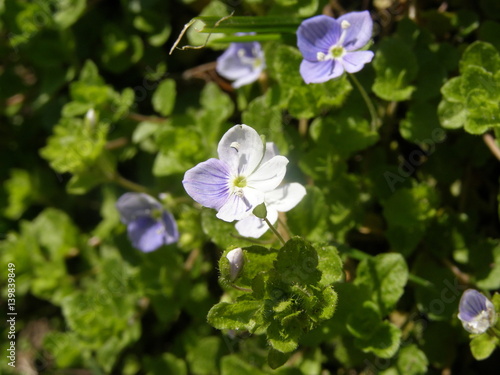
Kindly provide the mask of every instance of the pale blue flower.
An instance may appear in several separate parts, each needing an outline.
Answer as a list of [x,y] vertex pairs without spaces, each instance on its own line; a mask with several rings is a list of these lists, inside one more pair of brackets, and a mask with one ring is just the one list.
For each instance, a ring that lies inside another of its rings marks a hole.
[[461,321],[464,329],[471,333],[476,334],[484,333],[489,328],[495,324],[497,318],[494,305],[491,301],[487,299],[484,295],[477,291],[472,289],[467,289],[462,296],[459,305],[459,312],[458,317]]
[[321,83],[340,76],[346,71],[351,74],[360,71],[366,63],[370,63],[374,55],[373,51],[357,51],[368,43],[372,36],[373,22],[368,11],[348,13],[336,19],[322,14],[308,19],[302,22],[297,31],[297,45],[304,58],[300,66],[300,73],[306,83]]
[[231,222],[235,220],[240,220],[251,214],[254,207],[264,202],[265,193],[272,191],[280,184],[286,172],[287,159],[282,156],[275,156],[264,162],[265,147],[262,140],[257,132],[249,126],[242,124],[233,127],[225,133],[218,145],[219,160],[213,158],[199,164],[185,173],[183,184],[186,191],[192,198],[203,206],[216,209],[218,212],[216,216],[224,221]]
[[216,70],[218,74],[227,79],[234,81],[232,85],[235,88],[255,82],[259,77],[265,66],[264,53],[259,42],[247,42],[245,43],[231,43],[228,49],[217,59]]
[[144,252],[150,252],[162,246],[176,242],[179,236],[175,220],[171,214],[154,198],[144,193],[126,193],[117,200],[116,206],[120,214],[120,218],[127,227],[128,236],[134,247]]
[[[287,183],[270,192],[266,192],[264,196],[264,202],[266,206],[267,213],[266,217],[269,222],[274,225],[278,219],[279,212],[287,212],[296,206],[306,194],[306,189],[300,183]],[[245,237],[260,238],[269,228],[268,224],[262,219],[252,214],[237,222],[235,226],[240,235]],[[266,152],[262,162],[269,160],[279,153],[274,143],[268,142],[266,145]]]

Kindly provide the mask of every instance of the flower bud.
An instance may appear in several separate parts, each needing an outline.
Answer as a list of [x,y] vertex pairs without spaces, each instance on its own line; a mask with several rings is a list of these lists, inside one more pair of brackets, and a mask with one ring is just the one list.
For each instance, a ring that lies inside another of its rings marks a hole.
[[261,219],[265,219],[267,216],[267,209],[265,203],[261,203],[254,208],[252,212],[255,216]]
[[241,248],[235,248],[227,253],[226,258],[228,259],[230,267],[230,277],[231,281],[234,281],[238,276],[243,266],[244,261],[243,252]]

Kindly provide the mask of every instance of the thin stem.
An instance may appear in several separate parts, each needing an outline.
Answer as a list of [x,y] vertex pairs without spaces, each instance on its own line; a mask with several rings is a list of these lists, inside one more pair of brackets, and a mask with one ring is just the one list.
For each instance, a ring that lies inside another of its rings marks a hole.
[[299,124],[298,129],[299,133],[302,137],[306,137],[308,132],[308,120],[304,118],[300,118],[302,119],[299,119]]
[[368,108],[372,120],[371,123],[371,127],[373,131],[376,130],[379,122],[376,110],[372,102],[363,86],[360,83],[356,77],[352,74],[348,74],[349,77],[359,91]]
[[146,122],[159,123],[163,123],[167,120],[165,118],[154,116],[148,116],[139,114],[137,113],[132,112],[128,113],[127,118],[139,122]]
[[278,231],[276,229],[269,221],[267,218],[264,218],[264,220],[268,225],[273,232],[278,238],[282,243],[284,246],[286,242],[285,241]]
[[486,133],[484,134],[483,135],[483,140],[490,150],[495,157],[499,160],[500,160],[500,149],[496,141],[492,135],[487,133]]
[[151,194],[148,188],[126,179],[117,173],[113,176],[112,181],[132,191],[144,193]]
[[491,336],[495,336],[496,338],[500,338],[500,336],[493,327],[489,327],[487,331],[490,335]]

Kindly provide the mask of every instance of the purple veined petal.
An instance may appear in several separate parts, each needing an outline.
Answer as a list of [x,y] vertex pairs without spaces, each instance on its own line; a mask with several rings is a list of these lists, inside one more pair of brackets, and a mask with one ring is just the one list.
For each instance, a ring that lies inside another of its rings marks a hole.
[[288,183],[270,192],[266,193],[265,198],[266,205],[269,213],[269,210],[271,208],[280,212],[286,212],[290,210],[296,206],[303,198],[306,194],[306,189],[301,184],[297,183]]
[[371,62],[373,58],[374,54],[372,51],[357,51],[355,52],[346,52],[341,61],[344,68],[348,73],[354,73],[359,71],[363,68],[365,64]]
[[331,17],[323,15],[318,15],[302,22],[297,31],[297,45],[305,60],[317,61],[317,53],[320,52],[327,54],[330,48],[336,44],[340,37],[341,33],[340,23]]
[[281,183],[286,173],[286,167],[288,163],[288,159],[283,156],[276,156],[260,165],[258,169],[247,178],[247,185],[248,187],[265,193],[273,190]]
[[162,222],[148,216],[143,216],[129,223],[127,227],[128,235],[134,247],[144,252],[150,252],[155,250],[165,244],[164,233],[165,229]]
[[[231,222],[236,220],[240,220],[244,217],[250,215],[253,208],[252,204],[248,200],[244,195],[231,194],[229,198],[225,203],[218,211],[216,217],[227,222]],[[263,202],[263,196],[262,199]]]
[[346,29],[346,33],[343,45],[347,51],[353,51],[362,48],[368,43],[372,36],[373,30],[373,22],[371,17],[369,11],[364,11],[360,12],[350,12],[338,18],[339,25],[344,20],[349,22],[350,26]]
[[262,140],[257,132],[252,128],[243,124],[234,126],[225,133],[219,143],[218,148],[219,159],[226,163],[229,167],[232,175],[242,175],[246,176],[252,173],[260,163],[264,155],[264,146]]
[[458,316],[462,323],[464,329],[473,334],[479,334],[486,331],[495,324],[497,318],[494,305],[482,294],[475,290],[470,289],[465,291],[461,298],[459,306],[459,312]]
[[179,234],[176,222],[172,214],[166,211],[163,211],[162,216],[162,223],[164,227],[165,231],[164,232],[164,241],[167,245],[178,241],[179,237]]
[[463,294],[460,301],[459,308],[459,319],[466,321],[470,321],[487,309],[486,303],[490,301],[486,297],[479,292],[473,289],[467,289]]
[[261,163],[265,163],[267,161],[271,159],[275,156],[279,155],[279,151],[277,147],[274,142],[266,142],[265,149],[265,153]]
[[130,192],[122,195],[116,202],[116,207],[120,214],[121,221],[126,225],[142,216],[149,216],[153,210],[162,210],[163,206],[157,200],[145,193],[138,193]]
[[218,210],[226,203],[230,195],[230,189],[229,185],[230,177],[230,172],[229,167],[224,162],[217,159],[212,158],[201,163],[187,171],[182,182],[187,193],[197,202],[204,206]]
[[235,80],[251,73],[252,69],[251,65],[243,64],[241,60],[237,54],[238,47],[233,43],[217,60],[216,66],[216,70],[219,75],[229,80]]
[[322,83],[334,78],[340,77],[344,73],[344,69],[339,61],[331,60],[319,62],[311,62],[307,60],[303,60],[300,66],[300,73],[302,77],[306,83]]

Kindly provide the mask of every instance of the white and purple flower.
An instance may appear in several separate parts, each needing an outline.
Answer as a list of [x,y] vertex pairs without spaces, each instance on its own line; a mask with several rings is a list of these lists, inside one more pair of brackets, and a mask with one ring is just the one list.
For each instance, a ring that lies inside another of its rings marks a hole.
[[163,207],[156,199],[144,193],[126,193],[117,200],[116,206],[120,214],[121,221],[127,226],[128,235],[134,247],[144,252],[151,252],[164,245],[167,245],[178,241],[179,235],[174,217],[167,211]]
[[323,15],[319,15],[308,19],[302,22],[297,31],[297,45],[304,58],[300,66],[300,73],[306,83],[321,83],[341,76],[344,72],[353,73],[360,71],[366,63],[370,63],[374,55],[373,51],[358,51],[370,41],[372,34],[373,22],[368,11],[348,13],[336,19]]
[[473,334],[480,334],[485,332],[496,323],[497,315],[493,303],[484,296],[484,295],[477,291],[472,289],[468,289],[463,294],[460,300],[458,317],[461,321],[464,329]]
[[288,163],[288,159],[282,156],[275,156],[264,162],[265,148],[263,142],[258,133],[252,128],[243,124],[234,126],[226,132],[220,141],[218,147],[219,159],[212,158],[199,164],[186,172],[183,181],[184,188],[192,198],[203,206],[215,209],[219,212],[216,216],[224,221],[231,222],[235,220],[240,220],[247,216],[251,215],[253,209],[258,205],[264,202],[265,194],[276,189],[283,179],[286,172],[286,167]]
[[[296,206],[306,194],[306,190],[300,183],[288,183],[264,194],[264,202],[266,207],[267,213],[266,217],[269,222],[274,225],[278,219],[278,212],[287,212]],[[245,237],[260,238],[269,228],[268,224],[262,219],[252,214],[237,222],[235,226],[240,235]],[[262,162],[264,162],[272,158],[278,154],[277,147],[271,142],[266,143],[266,152]]]
[[236,88],[255,82],[259,77],[265,67],[264,53],[259,42],[246,42],[244,43],[231,43],[228,49],[217,59],[216,70],[218,74],[227,79],[234,81],[232,85],[235,89]]

